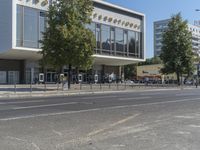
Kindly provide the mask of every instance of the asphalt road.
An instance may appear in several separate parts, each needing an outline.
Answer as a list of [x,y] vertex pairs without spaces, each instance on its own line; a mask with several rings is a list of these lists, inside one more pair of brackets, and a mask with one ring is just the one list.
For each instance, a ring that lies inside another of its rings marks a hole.
[[148,91],[124,92],[105,94],[82,95],[76,96],[23,99],[0,99],[0,150],[200,150],[200,89],[189,89],[187,90],[156,90]]

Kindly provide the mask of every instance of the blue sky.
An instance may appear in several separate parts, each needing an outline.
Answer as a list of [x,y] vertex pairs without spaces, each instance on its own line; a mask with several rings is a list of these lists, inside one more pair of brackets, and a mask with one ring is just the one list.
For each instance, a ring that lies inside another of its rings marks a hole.
[[147,49],[147,56],[148,58],[153,57],[153,22],[158,20],[167,19],[171,17],[173,13],[174,14],[181,12],[183,19],[188,20],[189,23],[193,24],[195,19],[196,20],[200,20],[200,12],[196,12],[195,9],[200,9],[200,0],[105,0],[105,1],[118,5],[137,11],[145,14],[146,16],[146,25],[147,35],[146,39],[147,43],[146,45]]

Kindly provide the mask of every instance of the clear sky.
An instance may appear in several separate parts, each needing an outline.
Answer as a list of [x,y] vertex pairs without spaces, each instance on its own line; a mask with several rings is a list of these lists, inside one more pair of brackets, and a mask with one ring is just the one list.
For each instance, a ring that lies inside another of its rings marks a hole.
[[147,54],[147,58],[153,57],[153,22],[156,21],[170,18],[173,14],[175,14],[179,12],[181,12],[183,19],[188,20],[189,24],[194,24],[194,20],[200,20],[200,12],[196,12],[195,9],[200,9],[200,0],[105,0],[105,1],[128,8],[132,10],[140,12],[145,14],[146,16],[146,27],[147,33],[146,42],[147,40],[146,46]]

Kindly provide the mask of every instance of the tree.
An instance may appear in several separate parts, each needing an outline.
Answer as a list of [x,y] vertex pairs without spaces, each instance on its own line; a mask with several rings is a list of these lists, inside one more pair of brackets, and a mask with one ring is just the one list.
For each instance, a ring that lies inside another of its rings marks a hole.
[[132,78],[136,77],[137,71],[136,72],[137,66],[139,64],[135,63],[137,64],[132,64],[124,66],[124,71],[125,79],[134,79]]
[[57,0],[52,3],[49,7],[47,14],[47,26],[46,30],[43,34],[43,40],[41,40],[42,45],[42,49],[41,53],[43,57],[43,62],[47,63],[51,65],[61,72],[63,66],[68,65],[68,88],[70,88],[71,74],[71,67],[73,66],[78,68],[87,69],[91,67],[92,63],[92,57],[95,45],[95,38],[92,32],[88,29],[86,29],[86,25],[91,23],[91,17],[93,9],[93,5],[92,0]]
[[157,64],[161,64],[162,63],[162,59],[161,61],[160,57],[156,56],[151,58],[146,59],[146,61],[144,62],[142,62],[138,64],[139,66],[144,65],[148,65]]
[[176,73],[177,77],[177,81],[180,86],[180,76],[182,76],[182,74],[190,73],[192,71],[194,62],[194,54],[192,50],[192,35],[190,31],[188,30],[187,21],[183,21],[180,12],[176,15],[172,16],[171,21],[169,22],[167,30],[166,30],[163,35],[162,46],[161,50],[162,49],[160,57],[164,64],[164,66],[161,71],[164,73]]

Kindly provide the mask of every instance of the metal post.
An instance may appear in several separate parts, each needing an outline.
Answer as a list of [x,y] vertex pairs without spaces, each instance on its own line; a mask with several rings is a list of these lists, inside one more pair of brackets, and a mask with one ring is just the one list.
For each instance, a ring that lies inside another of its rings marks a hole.
[[57,92],[59,89],[59,83],[57,83]]
[[32,94],[32,82],[31,80],[30,87],[30,91]]
[[14,85],[14,93],[16,93],[16,82]]
[[46,82],[44,82],[44,89],[45,93],[46,91],[47,86],[46,88]]
[[82,83],[80,83],[80,90],[82,90]]

